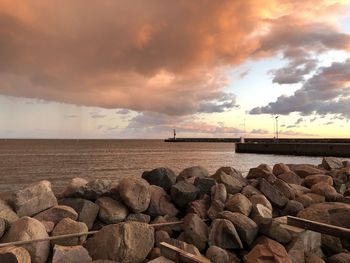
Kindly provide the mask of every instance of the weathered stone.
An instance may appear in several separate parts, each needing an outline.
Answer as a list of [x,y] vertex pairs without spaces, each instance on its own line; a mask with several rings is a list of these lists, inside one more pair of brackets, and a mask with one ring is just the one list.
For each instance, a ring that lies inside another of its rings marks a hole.
[[284,207],[288,201],[288,198],[275,187],[273,186],[264,179],[263,178],[260,182],[259,189],[269,200],[272,204],[280,208]]
[[16,212],[19,217],[26,216],[31,216],[51,207],[57,205],[57,200],[51,188],[51,182],[43,180],[37,183],[32,184],[25,188],[17,192],[15,196],[15,208]]
[[258,167],[250,169],[246,178],[249,179],[258,179],[263,178],[267,180],[269,180],[269,178],[275,178],[275,176],[274,176],[271,168],[264,166],[258,166]]
[[259,230],[259,232],[265,235],[282,244],[286,244],[290,242],[292,239],[292,237],[289,232],[285,229],[281,227],[279,223],[275,221],[272,221],[268,224],[264,224],[260,225]]
[[217,246],[211,246],[207,249],[206,253],[206,257],[213,263],[230,263],[229,258],[229,256],[226,250],[221,248]]
[[350,261],[350,254],[348,253],[339,253],[334,255],[330,257],[329,257],[327,262],[330,263],[349,263]]
[[82,178],[80,178],[76,177],[78,178],[73,178],[68,185],[63,191],[60,195],[62,197],[75,197],[79,195],[79,194],[87,183],[88,183],[88,181]]
[[171,189],[170,193],[173,201],[178,207],[185,208],[190,202],[195,200],[197,197],[199,193],[199,189],[193,185],[184,181],[180,181],[171,187]]
[[224,249],[235,249],[239,248],[242,249],[243,247],[242,243],[238,234],[234,226],[231,222],[231,221],[224,219],[215,219],[212,223],[210,229],[208,243],[211,246],[216,246],[220,247]]
[[295,200],[289,200],[287,204],[282,211],[281,215],[287,215],[294,216],[300,211],[305,208],[304,207],[303,204]]
[[309,196],[305,194],[300,196],[299,196],[294,200],[300,202],[304,207],[305,208],[309,207],[312,203],[313,205],[313,199]]
[[166,191],[169,191],[173,184],[175,184],[176,180],[176,175],[171,169],[163,167],[161,167],[151,170],[152,171],[147,171],[142,174],[142,178],[146,180],[149,184],[154,185],[161,187]]
[[[159,247],[153,247],[151,251],[147,257],[147,258],[151,260],[150,263],[151,262],[155,262],[153,261],[152,260],[155,259],[159,259],[157,258],[162,257],[161,251]],[[154,261],[160,263],[164,263],[164,262]],[[174,261],[169,261],[172,262]]]
[[307,255],[307,256],[305,260],[305,263],[325,263],[325,261],[319,256],[315,254],[311,254]]
[[112,224],[117,223],[122,221],[126,218],[128,214],[128,210],[126,206],[120,202],[113,199],[109,197],[101,197],[96,200],[96,204],[100,206],[99,215],[99,219],[107,224]]
[[240,238],[243,242],[249,246],[255,239],[258,233],[258,227],[256,223],[253,220],[246,216],[240,213],[235,213],[227,211],[224,211],[220,213],[218,217],[224,219],[228,220],[232,222]]
[[5,223],[9,225],[18,220],[19,218],[18,216],[6,202],[0,199],[0,218],[4,219]]
[[126,221],[133,221],[145,223],[149,223],[151,219],[151,217],[149,215],[140,213],[132,213],[130,214],[129,214],[125,220]]
[[306,177],[305,178],[304,182],[305,186],[309,187],[309,188],[313,187],[311,186],[320,182],[324,182],[332,186],[333,185],[333,181],[332,177],[322,174],[313,174],[315,175],[310,175]]
[[133,177],[126,177],[121,179],[118,187],[120,196],[123,202],[129,207],[132,212],[139,213],[145,211],[148,207],[150,202],[151,196],[150,187],[149,183],[145,180],[141,178]]
[[155,258],[150,261],[147,262],[149,263],[175,263],[175,262],[166,258],[162,256]]
[[247,263],[267,262],[276,263],[292,263],[292,261],[284,247],[282,245],[275,241],[267,238],[263,238],[261,242],[254,246],[252,250],[246,255],[244,257],[244,262]]
[[205,219],[208,217],[207,214],[207,210],[208,210],[210,205],[210,201],[209,196],[205,195],[204,198],[196,200],[190,203],[187,209],[187,213],[193,213],[197,214],[200,218]]
[[151,195],[150,203],[148,208],[146,212],[148,214],[151,216],[160,216],[168,214],[168,215],[172,215],[174,216],[178,214],[178,209],[174,206],[170,200],[170,198],[167,194],[164,189],[160,187],[155,185],[151,185],[150,189]]
[[346,161],[348,160],[342,162],[344,167],[350,167],[350,161]]
[[99,211],[99,206],[91,201],[80,198],[66,198],[59,200],[59,204],[62,205],[66,205],[72,207],[78,214],[78,221],[83,222],[87,225],[88,229],[91,229]]
[[25,248],[21,247],[9,246],[10,247],[6,247],[0,248],[0,262],[7,263],[31,263],[31,258],[29,253]]
[[[178,248],[196,256],[200,257],[202,256],[199,251],[194,245],[175,239],[171,238],[172,239],[167,240],[167,243]],[[162,246],[161,249],[161,254],[167,258],[172,260],[176,262],[179,262],[178,255],[171,250],[167,249],[166,248]]]
[[95,200],[99,197],[105,194],[109,193],[109,192],[112,188],[113,187],[112,182],[110,179],[95,179],[91,181],[90,181],[85,185],[83,186],[82,190],[83,190],[81,195],[84,199]]
[[274,188],[279,190],[286,198],[291,199],[295,199],[295,195],[293,190],[287,183],[280,179],[276,179],[273,183]]
[[[155,229],[153,230],[158,231],[163,231],[167,232],[171,237],[173,234],[173,228],[170,226],[157,226],[153,228]],[[155,224],[159,224],[168,223],[176,220],[168,220],[164,217],[166,216],[158,216],[150,223]],[[176,221],[178,221],[177,219]]]
[[[41,222],[35,219],[25,216],[14,222],[1,240],[1,243],[4,243],[18,241],[25,241],[37,239],[48,238],[48,235],[44,226]],[[26,249],[29,253],[31,257],[31,263],[45,263],[48,257],[50,248],[50,241],[43,241],[41,242],[36,242],[28,244],[23,245],[19,246]]]
[[223,172],[239,180],[243,187],[247,185],[247,179],[244,177],[243,177],[242,173],[238,170],[232,167],[220,167],[216,172],[216,174],[222,172]]
[[260,204],[255,204],[257,205],[253,205],[251,213],[251,218],[258,226],[262,224],[269,224],[272,220],[272,211],[265,206]]
[[290,169],[286,164],[282,163],[278,163],[273,166],[273,174],[276,176],[286,173],[290,173],[291,171]]
[[55,245],[53,250],[53,254],[52,263],[76,263],[87,262],[91,262],[92,260],[88,253],[88,252],[84,247],[80,246],[65,246]]
[[318,194],[324,196],[326,201],[336,201],[336,200],[339,195],[335,189],[335,188],[330,185],[327,183],[323,182],[319,182],[319,183],[312,185],[311,190],[313,193]]
[[158,247],[160,247],[160,243],[162,242],[166,242],[166,241],[171,238],[170,237],[169,233],[163,230],[159,230],[155,232],[155,245]]
[[305,194],[305,195],[310,197],[312,200],[312,204],[315,204],[325,202],[325,197],[321,195],[313,193],[309,193]]
[[338,158],[332,157],[324,157],[322,160],[322,166],[326,169],[328,170],[337,169],[343,168],[344,166],[342,162],[343,161]]
[[337,208],[333,209],[329,209],[328,211],[329,215],[329,223],[333,225],[339,226],[345,228],[349,228],[350,230],[350,219],[349,221],[350,215],[350,208]]
[[248,198],[242,194],[238,193],[232,196],[233,197],[228,198],[225,205],[228,210],[232,212],[238,212],[243,214],[247,216],[249,216],[250,213],[252,208],[252,204]]
[[0,218],[0,238],[2,237],[5,232],[6,228],[6,223],[4,219]]
[[310,193],[312,191],[308,188],[300,185],[293,184],[289,184],[289,185],[292,189],[296,197],[306,194],[306,193]]
[[225,203],[227,198],[227,193],[226,188],[224,184],[219,184],[212,186],[211,191],[211,200],[214,200],[219,201],[223,203]]
[[248,185],[244,187],[241,192],[242,194],[249,198],[254,195],[259,194],[261,194],[261,192],[253,186],[252,185]]
[[195,166],[187,168],[186,168],[182,171],[181,171],[179,175],[176,179],[176,181],[183,181],[190,178],[195,177],[202,178],[209,177],[209,173],[208,172],[204,167],[200,166]]
[[195,177],[194,185],[199,189],[200,193],[200,195],[209,194],[211,193],[211,189],[216,183],[215,179],[206,177],[197,177],[196,179]]
[[138,263],[143,262],[154,246],[154,229],[150,226],[146,224],[137,222],[127,222],[110,225],[104,227],[92,237],[87,240],[86,247],[90,255],[94,260],[99,259],[114,260],[121,263]]
[[[52,232],[52,236],[56,236],[69,234],[78,233],[83,233],[88,231],[88,229],[85,223],[75,221],[69,218],[64,218],[56,225]],[[52,240],[51,242],[53,245],[70,246],[81,245],[86,240],[87,236],[85,235],[83,236],[73,237],[69,238]]]
[[286,248],[291,259],[293,263],[305,263],[305,253],[302,240],[296,237],[295,237]]
[[257,204],[260,204],[266,207],[270,210],[272,211],[272,206],[269,200],[262,194],[258,194],[251,196],[249,199],[253,206]]
[[208,238],[208,226],[195,214],[187,214],[184,219],[184,228],[185,238],[186,242],[187,242],[194,245],[201,251],[205,249]]
[[320,169],[315,166],[307,164],[297,164],[299,165],[294,165],[291,167],[290,167],[292,171],[293,171],[302,178],[304,178],[308,176],[309,175],[320,174],[324,173],[324,171]]
[[61,205],[57,205],[55,206],[50,208],[36,215],[34,218],[40,221],[45,227],[48,233],[50,233],[55,225],[64,218],[70,218],[74,220],[78,219],[78,215],[76,211],[72,208],[68,206]]
[[328,256],[335,255],[333,254],[341,253],[343,249],[342,248],[342,244],[340,238],[335,237],[333,236],[322,234],[321,240],[322,244],[322,251]]
[[211,177],[215,179],[217,183],[225,185],[227,193],[232,194],[239,193],[241,190],[243,186],[241,182],[239,180],[232,176],[227,174],[222,171],[219,172],[214,174],[214,175]]
[[225,207],[225,204],[218,200],[213,200],[207,212],[208,217],[212,220],[216,219],[219,213],[223,211]]
[[300,185],[302,183],[302,179],[295,173],[291,171],[289,172],[283,173],[278,175],[277,177],[285,182],[289,184],[293,184]]

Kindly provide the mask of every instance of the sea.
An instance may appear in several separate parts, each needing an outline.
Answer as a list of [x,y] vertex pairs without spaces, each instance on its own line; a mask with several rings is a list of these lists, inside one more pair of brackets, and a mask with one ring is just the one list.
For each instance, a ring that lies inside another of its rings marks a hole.
[[235,143],[168,143],[161,140],[85,140],[7,139],[1,139],[0,144],[0,192],[12,192],[39,180],[49,180],[56,191],[67,185],[72,178],[79,177],[88,179],[101,178],[109,178],[115,182],[126,176],[141,176],[144,171],[160,167],[168,167],[178,173],[185,168],[199,165],[205,167],[210,173],[214,173],[217,169],[223,166],[231,166],[246,174],[251,168],[263,163],[270,165],[277,163],[298,164],[296,163],[321,164],[321,157],[250,154],[235,153]]

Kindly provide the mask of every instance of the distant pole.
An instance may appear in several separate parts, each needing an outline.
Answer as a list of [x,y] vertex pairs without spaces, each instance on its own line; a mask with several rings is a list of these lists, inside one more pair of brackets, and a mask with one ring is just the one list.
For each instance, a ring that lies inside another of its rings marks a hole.
[[246,118],[244,118],[244,137],[246,137]]
[[276,122],[276,139],[278,143],[278,117],[280,116],[276,116],[275,118]]
[[173,136],[174,134],[174,142],[176,139],[176,130],[174,128],[173,132],[174,132]]

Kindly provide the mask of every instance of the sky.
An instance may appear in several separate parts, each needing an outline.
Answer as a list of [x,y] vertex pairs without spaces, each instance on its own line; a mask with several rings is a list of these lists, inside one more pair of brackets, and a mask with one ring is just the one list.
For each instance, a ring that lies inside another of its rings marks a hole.
[[275,130],[275,117],[278,116],[279,137],[350,137],[350,0],[306,0],[302,1],[286,0],[192,0],[142,0],[104,0],[98,1],[82,0],[68,1],[46,0],[0,0],[0,138],[170,138],[175,127],[178,137],[273,137]]

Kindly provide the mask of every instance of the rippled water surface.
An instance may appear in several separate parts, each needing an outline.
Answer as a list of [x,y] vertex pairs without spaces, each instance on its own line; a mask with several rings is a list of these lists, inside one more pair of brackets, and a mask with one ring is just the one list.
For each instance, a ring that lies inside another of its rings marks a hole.
[[50,180],[56,189],[66,185],[70,178],[78,177],[91,178],[110,178],[114,180],[129,175],[141,175],[143,171],[162,166],[166,166],[178,172],[187,167],[197,165],[202,165],[212,173],[221,166],[232,166],[244,172],[262,163],[271,164],[280,162],[287,163],[303,163],[318,164],[322,161],[320,157],[302,157],[273,155],[239,154],[234,152],[234,144],[230,143],[166,143],[160,140],[0,140],[0,191],[10,191],[15,190],[31,182],[46,179]]

